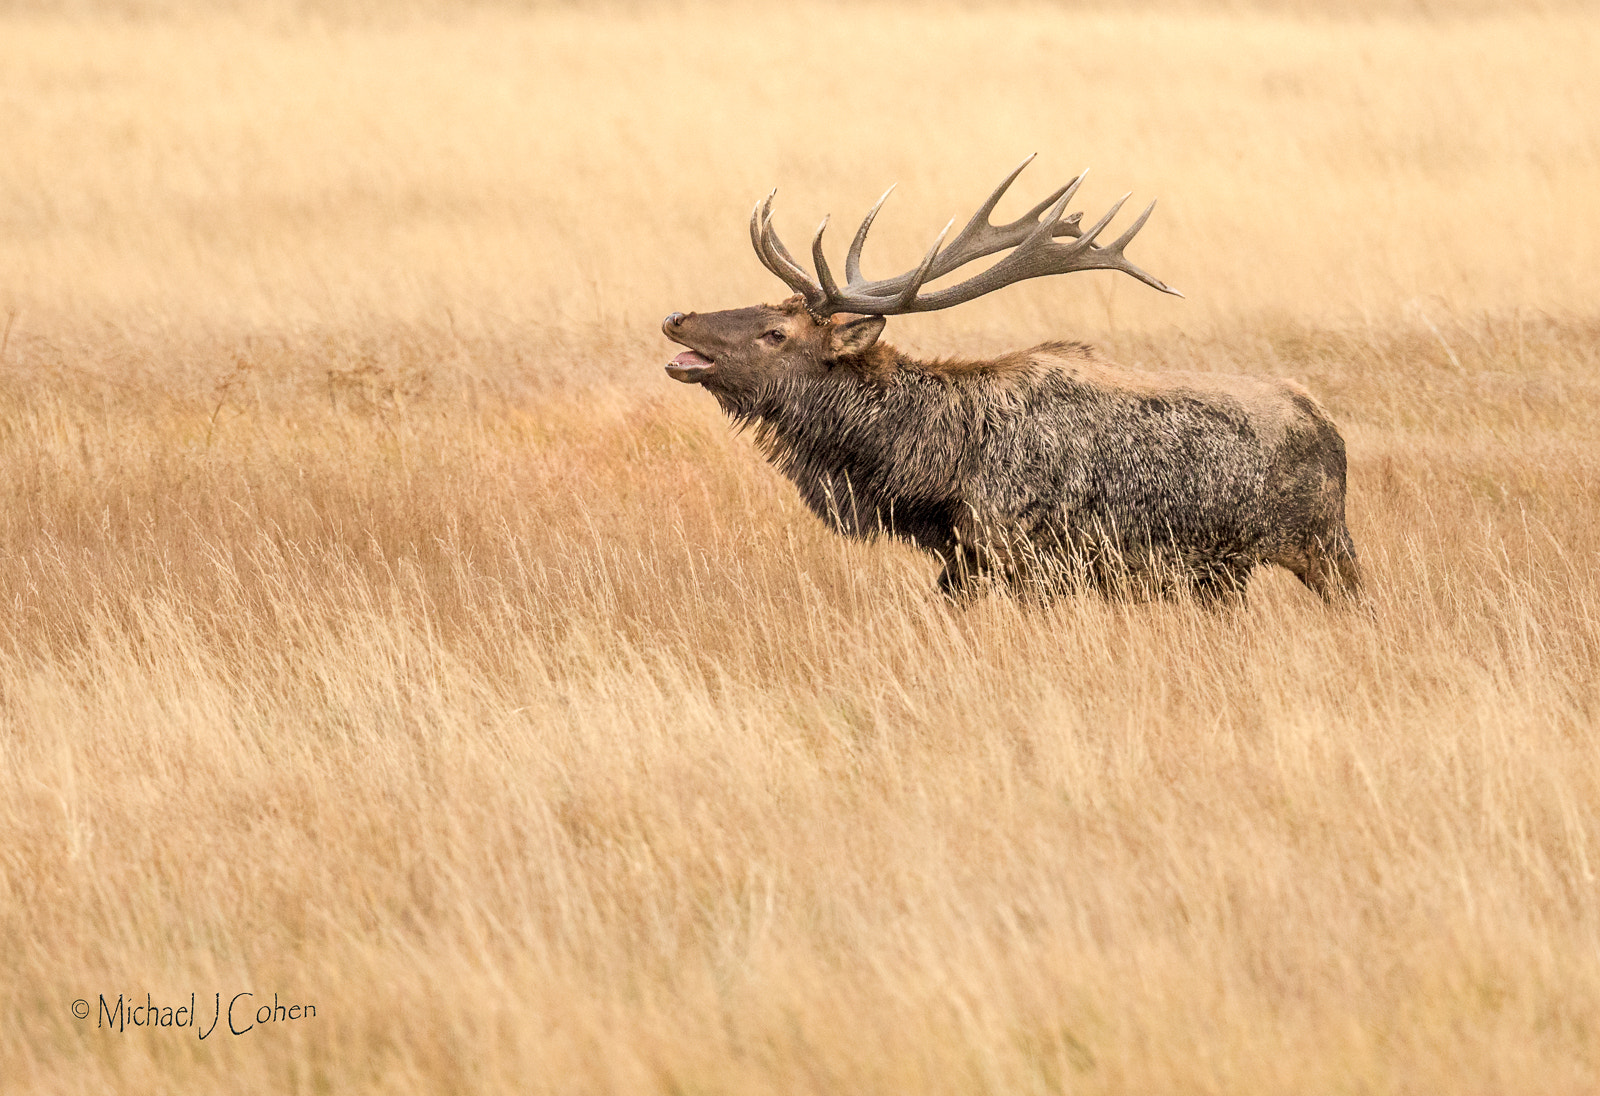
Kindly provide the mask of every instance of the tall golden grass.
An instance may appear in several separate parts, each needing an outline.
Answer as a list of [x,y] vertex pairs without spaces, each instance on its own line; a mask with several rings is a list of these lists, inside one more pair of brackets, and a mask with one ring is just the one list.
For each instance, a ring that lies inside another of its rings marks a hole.
[[[1310,4],[1143,7],[554,8],[241,5],[207,15],[164,3],[10,10],[0,29],[0,1086],[8,1092],[1593,1092],[1600,1088],[1600,519],[1600,75],[1600,19],[1583,9],[1371,3],[1343,18]],[[1088,163],[1087,209],[1129,190],[1163,199],[1134,258],[1191,294],[1181,303],[1099,274],[1028,284],[944,315],[892,321],[893,341],[927,353],[989,351],[1070,335],[1142,365],[1296,376],[1342,423],[1351,454],[1350,522],[1372,580],[1372,613],[1328,611],[1282,573],[1258,576],[1245,612],[1068,598],[1040,608],[993,597],[959,611],[931,596],[933,562],[900,545],[848,543],[826,532],[701,393],[666,381],[659,315],[777,297],[743,236],[750,203],[773,184],[792,245],[827,211],[847,222],[897,178],[868,263],[898,270],[1030,150],[1015,209]],[[241,992],[317,1007],[315,1018],[217,1030],[99,1027],[98,1000],[211,1007]]]

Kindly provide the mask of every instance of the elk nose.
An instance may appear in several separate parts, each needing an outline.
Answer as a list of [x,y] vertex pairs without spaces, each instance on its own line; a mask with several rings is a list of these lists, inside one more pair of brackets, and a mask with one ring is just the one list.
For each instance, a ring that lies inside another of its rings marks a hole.
[[678,312],[673,312],[664,319],[663,324],[663,330],[666,330],[677,327],[686,319],[685,314]]

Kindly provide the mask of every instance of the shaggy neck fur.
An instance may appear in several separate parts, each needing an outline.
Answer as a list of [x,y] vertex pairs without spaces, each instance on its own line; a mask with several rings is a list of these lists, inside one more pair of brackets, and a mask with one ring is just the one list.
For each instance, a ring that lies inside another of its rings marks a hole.
[[1016,402],[1007,384],[983,383],[978,372],[959,363],[922,363],[906,357],[889,345],[877,344],[862,356],[837,363],[824,377],[784,378],[765,385],[745,402],[725,408],[740,427],[753,427],[757,444],[778,469],[797,486],[810,508],[840,532],[864,537],[886,532],[904,536],[923,547],[943,552],[949,545],[958,516],[960,476],[975,458],[988,404]]

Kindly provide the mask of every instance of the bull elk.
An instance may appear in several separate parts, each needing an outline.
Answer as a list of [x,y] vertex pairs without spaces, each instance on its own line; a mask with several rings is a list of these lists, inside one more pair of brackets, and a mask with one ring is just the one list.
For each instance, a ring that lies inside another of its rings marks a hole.
[[[879,341],[888,317],[948,308],[1026,279],[1085,270],[1121,271],[1162,292],[1182,295],[1128,261],[1123,251],[1152,214],[1153,203],[1111,244],[1096,243],[1127,197],[1088,227],[1065,211],[1084,178],[1081,174],[1016,220],[996,227],[990,215],[1031,156],[1001,182],[948,245],[950,222],[914,270],[881,281],[863,278],[859,258],[887,192],[867,214],[848,249],[840,287],[823,252],[824,219],[812,243],[814,277],[795,260],[772,228],[773,192],[755,206],[749,226],[761,262],[795,293],[781,304],[667,316],[663,333],[685,348],[665,368],[678,381],[702,385],[797,487],[812,510],[842,534],[865,537],[888,532],[935,554],[943,561],[940,589],[959,599],[996,580],[1018,591],[1064,585],[1112,593],[1189,591],[1206,602],[1241,602],[1250,572],[1260,564],[1281,564],[1328,602],[1358,595],[1361,574],[1344,515],[1346,456],[1340,432],[1311,395],[1294,382],[1194,372],[1148,372],[1114,365],[1080,342],[1052,342],[985,361],[918,361]],[[926,288],[970,262],[1007,251],[987,270],[944,288]]]

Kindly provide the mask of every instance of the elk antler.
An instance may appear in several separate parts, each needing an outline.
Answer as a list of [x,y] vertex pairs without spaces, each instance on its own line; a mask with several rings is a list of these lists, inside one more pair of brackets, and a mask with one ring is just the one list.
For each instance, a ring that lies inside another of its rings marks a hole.
[[[1103,248],[1093,243],[1126,201],[1127,194],[1087,231],[1080,227],[1081,212],[1063,218],[1064,210],[1083,180],[1085,171],[1010,224],[995,226],[988,221],[993,210],[1016,177],[1033,161],[1035,153],[1024,160],[999,184],[948,247],[943,244],[953,222],[948,223],[916,269],[892,278],[867,282],[860,273],[860,255],[872,223],[893,187],[871,208],[856,233],[845,260],[846,286],[838,287],[821,248],[828,218],[819,226],[811,248],[817,277],[810,277],[780,241],[771,225],[774,191],[754,207],[750,226],[752,241],[761,263],[805,299],[808,310],[818,317],[844,312],[887,316],[948,308],[1022,280],[1048,275],[1098,269],[1122,271],[1164,293],[1183,295],[1129,262],[1122,252],[1153,212],[1154,200],[1118,239]],[[920,288],[970,262],[1006,249],[1012,252],[980,274],[953,286],[919,295]],[[1061,236],[1075,237],[1072,243],[1054,243]]]

